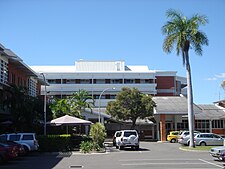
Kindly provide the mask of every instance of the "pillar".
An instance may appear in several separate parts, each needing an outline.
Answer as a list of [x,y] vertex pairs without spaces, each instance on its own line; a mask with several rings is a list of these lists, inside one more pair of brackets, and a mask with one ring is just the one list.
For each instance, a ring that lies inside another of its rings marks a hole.
[[160,137],[161,141],[166,141],[166,122],[165,124],[166,115],[164,114],[160,114]]

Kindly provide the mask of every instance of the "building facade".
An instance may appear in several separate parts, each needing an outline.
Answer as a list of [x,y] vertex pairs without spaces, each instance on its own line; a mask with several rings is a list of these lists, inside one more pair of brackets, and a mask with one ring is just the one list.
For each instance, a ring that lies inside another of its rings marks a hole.
[[2,121],[3,123],[5,118],[5,116],[7,120],[7,116],[11,113],[5,104],[5,102],[7,99],[11,94],[9,91],[12,85],[19,87],[20,86],[27,88],[30,96],[34,96],[35,97],[40,94],[40,83],[38,79],[38,75],[28,66],[24,63],[22,59],[9,49],[5,48],[1,43],[0,46],[0,125]]
[[[108,101],[115,99],[116,94],[124,87],[136,88],[145,94],[149,94],[153,96],[178,96],[181,94],[185,94],[186,78],[178,76],[176,71],[161,71],[151,70],[146,66],[126,66],[124,61],[88,61],[80,60],[76,61],[74,66],[32,66],[30,67],[38,73],[43,73],[48,83],[47,90],[50,96],[64,97],[82,89],[87,90],[93,97],[96,101],[96,105],[98,105],[98,99],[101,93],[101,107],[105,107]],[[42,92],[44,91],[42,87]]]

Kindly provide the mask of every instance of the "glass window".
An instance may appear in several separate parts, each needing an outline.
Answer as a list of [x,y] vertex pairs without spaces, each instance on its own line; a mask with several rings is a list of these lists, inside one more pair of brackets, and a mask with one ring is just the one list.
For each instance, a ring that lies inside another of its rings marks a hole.
[[22,140],[33,140],[33,135],[23,135]]
[[22,135],[17,134],[15,135],[10,135],[9,138],[10,141],[19,141],[21,136]]
[[137,135],[136,132],[124,132],[124,137],[129,137],[131,135],[135,135],[136,136]]

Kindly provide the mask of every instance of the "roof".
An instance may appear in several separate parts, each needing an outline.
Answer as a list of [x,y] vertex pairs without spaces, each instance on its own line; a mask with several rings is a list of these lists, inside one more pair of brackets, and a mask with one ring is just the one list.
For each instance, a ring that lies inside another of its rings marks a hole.
[[205,120],[211,120],[209,119],[215,120],[222,119],[224,118],[225,120],[225,109],[221,107],[211,104],[199,104],[201,105],[197,105],[202,109],[202,112],[200,113],[195,114],[195,117],[198,121],[198,119]]
[[[158,97],[153,97],[153,100],[156,104],[156,106],[154,114],[186,114],[188,113],[187,98],[183,96],[169,96],[165,97],[157,96]],[[199,113],[203,111],[197,106],[198,105],[193,104],[194,111],[195,113]]]

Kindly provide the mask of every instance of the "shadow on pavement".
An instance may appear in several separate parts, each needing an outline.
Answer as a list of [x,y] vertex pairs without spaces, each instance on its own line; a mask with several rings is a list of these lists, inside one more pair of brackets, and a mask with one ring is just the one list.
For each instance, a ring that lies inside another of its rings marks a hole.
[[31,153],[26,156],[22,157],[19,157],[15,159],[2,164],[0,164],[0,168],[3,169],[48,169],[53,168],[64,158],[69,157],[73,154],[71,153],[65,152],[67,153],[45,153],[33,152],[35,153]]

